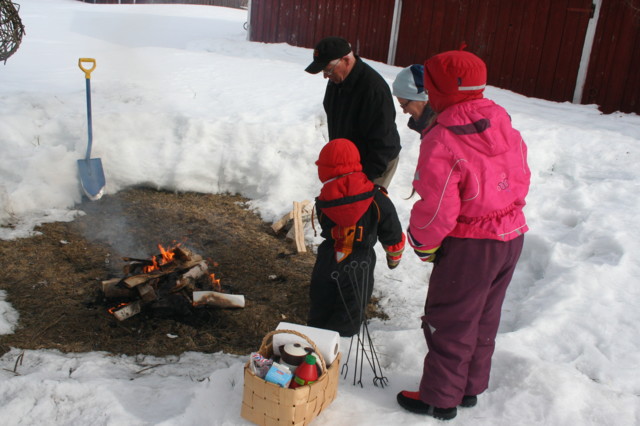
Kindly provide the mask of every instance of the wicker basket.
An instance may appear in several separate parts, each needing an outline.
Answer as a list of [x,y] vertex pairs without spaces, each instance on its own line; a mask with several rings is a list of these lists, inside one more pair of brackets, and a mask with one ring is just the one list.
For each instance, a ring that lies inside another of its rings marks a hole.
[[248,361],[244,369],[244,388],[241,412],[242,417],[259,425],[267,426],[276,425],[280,426],[307,425],[336,398],[339,376],[340,353],[328,369],[324,359],[313,341],[303,334],[293,330],[275,330],[265,336],[258,352],[263,356],[269,358],[273,357],[273,336],[280,333],[293,334],[303,338],[312,346],[318,357],[322,370],[322,375],[314,383],[293,389],[281,387],[256,376],[251,370]]

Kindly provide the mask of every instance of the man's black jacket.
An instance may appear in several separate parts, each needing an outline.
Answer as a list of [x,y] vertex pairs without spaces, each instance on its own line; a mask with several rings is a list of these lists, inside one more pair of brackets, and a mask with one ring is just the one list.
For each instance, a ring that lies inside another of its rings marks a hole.
[[400,140],[395,121],[396,114],[390,89],[385,80],[372,68],[356,56],[356,64],[345,80],[340,85],[329,81],[327,86],[323,103],[328,122],[329,139],[344,138],[351,140],[359,149],[363,171],[370,180],[380,177],[386,169],[389,162],[397,157],[401,149]]

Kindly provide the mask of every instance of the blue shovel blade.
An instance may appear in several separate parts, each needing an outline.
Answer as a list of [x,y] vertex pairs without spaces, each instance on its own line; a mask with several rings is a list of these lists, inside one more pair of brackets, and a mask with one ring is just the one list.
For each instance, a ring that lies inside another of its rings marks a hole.
[[93,201],[100,199],[103,195],[106,182],[102,165],[101,159],[89,159],[77,160],[78,164],[80,181],[84,192],[89,199]]

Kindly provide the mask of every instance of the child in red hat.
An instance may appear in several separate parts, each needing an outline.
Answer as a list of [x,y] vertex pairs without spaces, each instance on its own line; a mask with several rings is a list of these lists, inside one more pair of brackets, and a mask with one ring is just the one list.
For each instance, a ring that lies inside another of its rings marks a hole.
[[462,51],[448,51],[435,56],[425,62],[424,81],[430,103],[437,116],[433,124],[424,131],[412,187],[421,197],[412,208],[408,233],[408,241],[422,261],[433,263],[422,322],[422,327],[428,348],[418,392],[402,391],[397,396],[398,404],[412,412],[430,415],[442,419],[451,419],[457,415],[457,406],[470,407],[476,404],[478,395],[487,388],[502,304],[523,247],[524,234],[528,229],[523,211],[530,181],[530,172],[527,162],[527,148],[519,132],[512,127],[510,117],[504,109],[483,96],[487,73],[485,63],[473,53]]
[[[358,149],[349,139],[334,139],[324,146],[316,163],[320,180],[324,184],[320,194],[316,199],[316,209],[324,240],[319,246],[310,284],[310,309],[307,325],[337,331],[345,338],[357,334],[364,319],[364,311],[372,294],[374,281],[373,275],[376,259],[373,248],[377,241],[381,242],[386,254],[387,264],[391,270],[400,262],[405,243],[405,237],[394,206],[383,188],[374,184],[363,172]],[[346,266],[357,269],[357,274],[350,275]]]

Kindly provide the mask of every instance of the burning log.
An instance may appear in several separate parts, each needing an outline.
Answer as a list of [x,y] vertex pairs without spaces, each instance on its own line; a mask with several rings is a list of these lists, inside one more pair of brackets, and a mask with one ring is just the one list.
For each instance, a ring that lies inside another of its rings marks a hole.
[[174,255],[177,260],[185,262],[185,263],[190,262],[198,263],[203,259],[200,255],[196,254],[185,248],[180,246],[176,246],[173,250]]
[[149,260],[126,257],[122,259],[129,262],[123,269],[126,277],[107,280],[102,282],[102,290],[107,299],[131,302],[119,304],[108,311],[121,321],[131,317],[148,308],[165,316],[170,316],[172,312],[178,315],[188,315],[197,307],[240,308],[244,307],[244,296],[223,293],[219,282],[213,274],[209,274],[209,266],[203,258],[180,246],[167,251],[160,245],[160,254]]
[[153,279],[160,276],[168,274],[170,272],[163,272],[159,271],[156,273],[140,274],[129,277],[122,280],[122,281],[128,288],[132,289],[140,285],[144,284]]
[[127,287],[132,288],[145,283],[150,280],[177,272],[191,269],[197,267],[201,267],[202,261],[206,266],[206,261],[201,260],[202,258],[197,259],[199,260],[192,260],[178,264],[164,264],[157,269],[154,269],[149,272],[140,274],[134,275],[123,280]]
[[110,311],[118,320],[122,321],[135,315],[141,312],[141,301],[135,301],[128,304],[124,304],[118,307],[112,311]]
[[194,290],[196,281],[208,273],[208,266],[206,261],[202,260],[200,262],[183,274],[181,278],[177,280],[177,283],[173,291],[178,291],[186,287],[187,289]]

